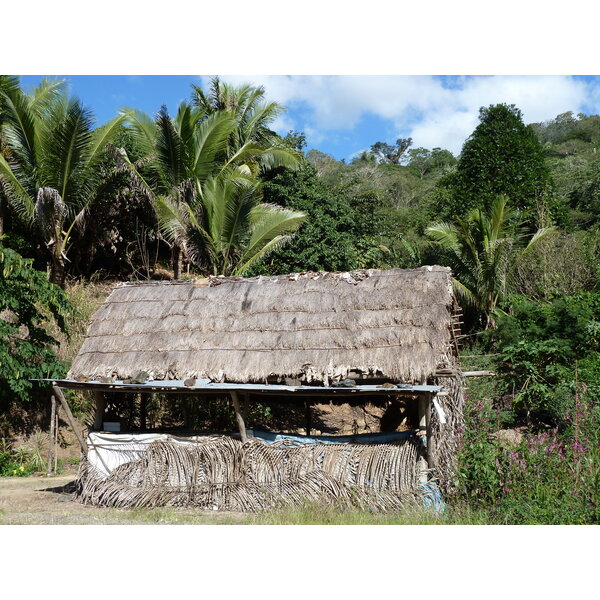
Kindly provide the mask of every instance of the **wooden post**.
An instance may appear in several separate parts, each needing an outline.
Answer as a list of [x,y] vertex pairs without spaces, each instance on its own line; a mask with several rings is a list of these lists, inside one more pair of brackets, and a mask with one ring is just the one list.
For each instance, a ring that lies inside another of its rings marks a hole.
[[426,452],[428,468],[429,470],[433,469],[434,465],[433,456],[433,439],[431,423],[432,401],[433,397],[431,393],[426,395],[426,410],[425,414],[426,430]]
[[242,443],[245,443],[247,439],[246,429],[242,413],[240,407],[238,396],[236,391],[231,391],[230,393],[232,401],[236,416],[236,419],[240,433]]
[[420,442],[421,450],[418,461],[419,473],[419,481],[424,484],[427,483],[428,477],[427,468],[428,470],[427,451],[426,441],[427,429],[427,413],[428,395],[419,394],[418,399],[418,427],[417,436]]
[[305,400],[305,408],[306,430],[306,435],[309,436],[311,435],[312,416],[311,411],[311,404],[309,400]]
[[59,421],[59,415],[57,409],[56,413],[54,433],[54,473],[57,474],[57,460],[58,460],[57,456],[58,452],[57,453],[58,443]]
[[56,384],[53,388],[54,393],[60,402],[65,412],[67,419],[75,434],[79,442],[84,455],[87,457],[87,447],[80,432],[77,427],[76,423],[69,406],[60,388]]
[[56,402],[55,396],[53,394],[51,397],[51,414],[50,433],[49,440],[48,457],[47,472],[47,476],[50,476],[52,468],[52,462],[54,446],[54,440],[55,436],[54,432],[55,428]]
[[104,417],[106,406],[106,397],[104,392],[98,391],[94,391],[93,394],[95,401],[95,416],[93,426],[94,431],[101,431],[103,428]]
[[140,400],[140,430],[145,431],[147,428],[147,409],[149,397],[149,394],[142,392]]

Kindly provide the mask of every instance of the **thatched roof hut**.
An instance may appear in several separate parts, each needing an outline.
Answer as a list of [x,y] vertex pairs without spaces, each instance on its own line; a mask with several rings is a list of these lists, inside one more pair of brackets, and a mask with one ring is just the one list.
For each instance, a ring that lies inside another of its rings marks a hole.
[[[191,505],[253,510],[280,502],[302,503],[303,498],[353,502],[383,510],[399,506],[406,497],[430,486],[432,473],[444,491],[450,483],[456,445],[455,430],[462,425],[463,388],[457,353],[457,309],[448,268],[434,266],[411,270],[363,270],[344,273],[309,273],[253,278],[213,277],[198,281],[124,283],[117,286],[93,317],[85,340],[66,380],[55,382],[55,394],[65,402],[59,387],[90,389],[96,393],[96,431],[90,433],[78,481],[79,496],[83,501],[118,506]],[[164,432],[126,434],[102,434],[107,399],[132,392],[139,394],[140,408],[148,394],[188,394],[201,399],[210,394],[229,395],[234,406],[240,439],[224,436],[171,437]],[[401,397],[415,408],[409,430],[379,428],[374,440],[310,438],[311,406],[349,396],[359,403],[372,399],[398,407]],[[267,438],[253,439],[247,431],[238,394],[247,402],[265,398],[305,404],[307,438],[269,442]]]
[[190,377],[221,382],[258,383],[290,380],[328,384],[352,373],[399,382],[423,382],[451,362],[454,302],[449,269],[440,267],[425,267],[412,270],[368,270],[345,273],[312,273],[243,279],[215,277],[201,281],[124,283],[118,286],[92,318],[85,341],[70,370],[70,377],[94,379],[101,377],[128,378],[134,371],[145,370],[153,380],[183,380]]

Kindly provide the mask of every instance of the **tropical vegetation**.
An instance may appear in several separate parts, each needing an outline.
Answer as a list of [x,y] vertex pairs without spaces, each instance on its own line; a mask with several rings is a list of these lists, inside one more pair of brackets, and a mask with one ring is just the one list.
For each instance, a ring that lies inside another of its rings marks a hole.
[[[158,105],[154,116],[125,107],[107,123],[95,123],[92,109],[68,94],[65,81],[44,81],[34,90],[23,90],[17,77],[1,76],[0,83],[0,423],[4,437],[15,427],[14,408],[35,404],[29,379],[60,376],[80,341],[85,319],[72,312],[69,297],[86,316],[101,296],[99,280],[273,274],[302,271],[401,267],[440,264],[452,267],[455,289],[465,312],[461,354],[465,370],[493,370],[497,377],[468,380],[467,417],[454,496],[448,499],[452,511],[474,511],[493,523],[595,523],[599,522],[598,436],[600,420],[600,116],[565,113],[548,122],[526,124],[518,107],[504,103],[481,108],[479,122],[457,157],[444,148],[412,148],[412,139],[372,140],[371,148],[347,163],[307,145],[302,131],[281,136],[271,129],[285,107],[268,101],[265,89],[251,85],[232,86],[215,77],[206,87],[195,86],[173,114]],[[19,465],[12,450],[4,455],[9,475]],[[211,418],[226,422],[231,416],[212,407]],[[173,404],[173,414],[191,409]]]

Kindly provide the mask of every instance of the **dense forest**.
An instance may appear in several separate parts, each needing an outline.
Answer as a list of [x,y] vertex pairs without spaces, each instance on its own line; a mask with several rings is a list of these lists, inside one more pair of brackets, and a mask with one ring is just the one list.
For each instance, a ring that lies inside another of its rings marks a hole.
[[[97,125],[92,109],[68,94],[65,82],[46,80],[33,90],[23,90],[17,77],[0,76],[0,435],[9,439],[17,418],[36,394],[28,378],[64,376],[98,288],[108,281],[300,272],[443,265],[452,267],[455,290],[463,308],[462,362],[464,370],[491,370],[497,376],[470,380],[454,504],[487,511],[491,522],[530,523],[598,523],[600,417],[600,116],[566,113],[546,122],[526,124],[518,107],[504,103],[480,108],[479,123],[457,156],[444,149],[415,147],[410,137],[391,143],[374,140],[370,149],[347,163],[315,149],[307,151],[304,133],[292,131],[283,138],[269,128],[285,107],[266,100],[267,90],[250,85],[234,87],[214,78],[206,89],[191,85],[190,94],[173,115],[163,106],[152,116],[131,107],[122,109],[111,121]],[[14,455],[7,448],[0,463],[0,473],[14,470]]]

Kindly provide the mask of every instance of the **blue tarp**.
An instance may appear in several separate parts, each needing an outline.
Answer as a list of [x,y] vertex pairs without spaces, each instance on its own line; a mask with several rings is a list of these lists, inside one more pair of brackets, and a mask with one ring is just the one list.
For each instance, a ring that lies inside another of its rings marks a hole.
[[389,443],[413,437],[415,436],[416,432],[412,431],[385,433],[363,434],[345,436],[306,436],[269,432],[258,430],[248,430],[248,434],[254,437],[269,442],[274,442],[288,440],[299,445],[304,444],[328,443],[335,444],[347,443],[358,444],[370,444]]

